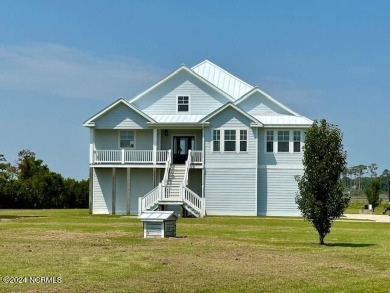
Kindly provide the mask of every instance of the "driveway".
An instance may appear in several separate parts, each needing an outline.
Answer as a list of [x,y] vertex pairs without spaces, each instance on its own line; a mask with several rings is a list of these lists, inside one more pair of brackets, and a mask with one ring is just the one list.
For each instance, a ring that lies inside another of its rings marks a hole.
[[390,216],[388,215],[379,215],[361,214],[345,214],[339,219],[354,220],[361,220],[379,222],[386,222],[390,223]]

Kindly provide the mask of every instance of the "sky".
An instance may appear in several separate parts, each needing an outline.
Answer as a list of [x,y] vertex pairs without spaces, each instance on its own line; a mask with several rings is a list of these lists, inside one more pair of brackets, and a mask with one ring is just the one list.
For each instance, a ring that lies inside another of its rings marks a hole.
[[130,99],[184,64],[191,67],[207,59],[252,85],[257,86],[293,110],[311,119],[325,119],[339,127],[343,133],[348,165],[377,163],[380,171],[390,167],[390,142],[388,114],[390,110],[390,1],[335,0],[321,1],[314,0],[286,1],[259,0],[255,1],[187,1],[51,0],[47,1],[25,0],[0,0],[0,152],[10,162],[14,162],[20,149],[30,149],[54,171],[71,178],[84,179],[88,177],[88,156],[89,130],[82,126],[83,122],[120,97]]

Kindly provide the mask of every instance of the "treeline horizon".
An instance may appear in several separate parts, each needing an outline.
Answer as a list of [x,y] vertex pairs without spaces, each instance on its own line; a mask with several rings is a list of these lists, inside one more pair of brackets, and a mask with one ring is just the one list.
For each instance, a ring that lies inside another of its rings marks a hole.
[[89,185],[88,180],[78,180],[71,178],[65,178],[60,174],[52,171],[44,164],[42,160],[36,158],[36,154],[29,150],[22,150],[18,152],[18,157],[14,165],[9,163],[4,156],[0,153],[0,208],[26,208],[31,209],[54,208],[87,208],[89,197]]

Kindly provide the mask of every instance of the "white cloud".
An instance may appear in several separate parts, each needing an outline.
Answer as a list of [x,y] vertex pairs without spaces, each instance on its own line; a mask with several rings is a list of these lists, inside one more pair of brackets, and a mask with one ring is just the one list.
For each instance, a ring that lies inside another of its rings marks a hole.
[[35,43],[24,45],[0,45],[0,89],[56,95],[71,98],[87,98],[111,100],[120,96],[130,98],[160,79],[163,74],[161,70],[133,59],[115,58],[98,56],[81,50],[53,44],[43,43]]

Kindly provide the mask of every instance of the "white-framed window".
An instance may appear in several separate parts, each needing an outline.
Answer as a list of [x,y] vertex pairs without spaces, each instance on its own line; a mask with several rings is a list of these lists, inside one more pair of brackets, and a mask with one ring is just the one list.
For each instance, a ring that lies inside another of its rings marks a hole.
[[120,148],[135,149],[135,131],[131,130],[122,130],[120,131],[119,132],[119,146]]
[[293,152],[299,152],[297,153],[301,152],[301,131],[293,131]]
[[177,112],[189,112],[190,110],[190,97],[188,96],[177,96]]
[[218,129],[214,129],[213,132],[213,150],[214,152],[218,152],[221,150],[220,146],[221,148],[220,141],[220,130]]
[[224,131],[224,151],[228,152],[232,151],[236,151],[236,130],[226,129]]
[[290,135],[289,131],[278,131],[278,152],[289,152],[289,147]]
[[248,145],[247,136],[247,130],[240,130],[240,152],[243,151],[247,152],[247,143]]
[[267,130],[265,134],[265,153],[302,153],[303,138],[304,134],[302,130],[282,130]]
[[274,131],[267,131],[266,134],[266,152],[270,152],[273,153],[274,151]]

